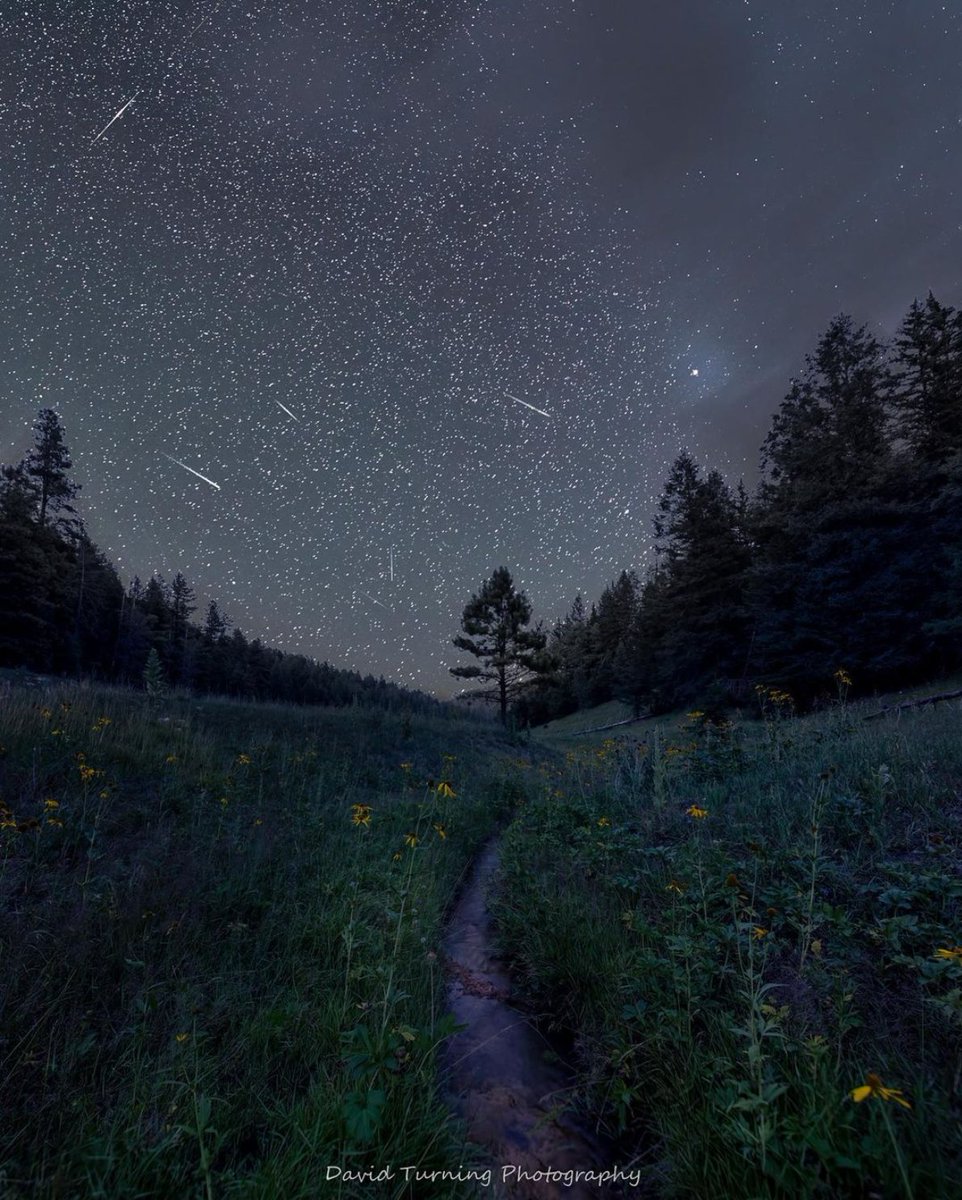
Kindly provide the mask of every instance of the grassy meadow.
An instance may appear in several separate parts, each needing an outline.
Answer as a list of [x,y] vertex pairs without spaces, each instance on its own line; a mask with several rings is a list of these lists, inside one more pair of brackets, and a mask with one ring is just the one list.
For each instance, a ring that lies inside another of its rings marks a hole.
[[437,1077],[437,1050],[450,1032],[439,947],[445,915],[478,848],[504,825],[501,872],[492,902],[520,1001],[574,1041],[582,1107],[618,1145],[618,1163],[644,1165],[653,1196],[745,1200],[801,1197],[922,1198],[962,1196],[962,742],[958,701],[868,721],[841,681],[836,705],[800,719],[785,692],[760,693],[757,713],[726,720],[695,712],[587,735],[576,732],[627,716],[616,704],[551,723],[521,749],[495,725],[361,709],[307,709],[174,697],[155,704],[139,693],[74,685],[5,689],[0,705],[0,1198],[36,1197],[470,1197],[470,1185],[325,1183],[327,1165],[410,1164],[439,1171],[481,1161],[446,1108]]
[[[326,1165],[413,1164],[439,1169],[467,1161],[459,1131],[439,1098],[434,1057],[447,1032],[442,969],[436,950],[445,911],[471,858],[514,803],[512,749],[496,726],[474,721],[413,718],[372,709],[310,709],[174,697],[156,705],[134,692],[68,685],[38,691],[7,687],[0,701],[0,1197],[104,1197],[371,1197],[371,1185],[324,1183]],[[421,1185],[418,1195],[452,1195],[451,1185]]]
[[959,701],[866,721],[880,703],[849,704],[843,675],[836,704],[819,714],[797,719],[790,696],[775,689],[759,693],[758,719],[718,720],[699,712],[574,739],[565,731],[619,719],[617,712],[577,714],[542,731],[538,738],[566,755],[560,765],[532,771],[534,788],[504,837],[497,917],[519,988],[533,1007],[576,1036],[587,1107],[646,1164],[654,1195],[697,1198],[856,1197],[953,1197],[962,1195],[962,743]]

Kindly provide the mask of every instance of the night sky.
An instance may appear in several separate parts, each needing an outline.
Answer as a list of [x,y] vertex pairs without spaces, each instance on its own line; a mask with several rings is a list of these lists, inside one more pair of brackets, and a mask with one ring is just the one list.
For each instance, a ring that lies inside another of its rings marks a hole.
[[751,484],[771,415],[832,315],[844,310],[888,336],[916,295],[962,302],[962,7],[930,0],[669,0],[221,0],[76,0],[0,6],[0,374],[0,459],[22,457],[39,407],[53,406],[63,418],[89,532],[125,578],[181,572],[252,638],[445,695],[461,690],[446,668],[469,660],[450,646],[464,603],[498,565],[506,565],[547,622],[563,614],[579,590],[591,601],[622,568],[645,569],[653,508],[672,458],[683,449]]

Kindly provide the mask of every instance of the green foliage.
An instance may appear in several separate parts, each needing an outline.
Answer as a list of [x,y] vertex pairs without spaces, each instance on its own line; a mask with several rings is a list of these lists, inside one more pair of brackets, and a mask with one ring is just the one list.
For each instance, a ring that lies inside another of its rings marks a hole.
[[[322,710],[169,697],[161,711],[142,693],[65,685],[53,691],[11,690],[0,712],[0,1003],[4,1016],[0,1101],[0,1176],[5,1200],[52,1197],[316,1196],[328,1164],[352,1164],[355,1157],[452,1169],[467,1160],[462,1136],[439,1097],[437,1049],[457,1029],[445,1012],[444,980],[438,952],[444,913],[467,865],[518,793],[504,758],[510,749],[496,727],[362,709]],[[451,1198],[452,1187],[422,1183],[417,1197]],[[343,1184],[343,1200],[369,1200],[370,1187]]]
[[145,689],[150,700],[156,702],[164,698],[168,692],[168,684],[156,648],[151,648],[146,663],[143,674]]
[[962,886],[954,862],[962,831],[957,792],[962,770],[957,707],[918,711],[894,726],[860,721],[865,712],[847,702],[847,674],[839,671],[837,706],[816,717],[798,718],[787,692],[772,688],[760,692],[761,721],[732,723],[701,711],[645,728],[644,743],[624,735],[574,749],[518,815],[505,836],[496,906],[501,938],[533,1007],[549,1011],[580,1048],[584,1103],[626,1147],[649,1146],[651,1174],[663,1194],[772,1198],[952,1195],[962,1171],[962,1147],[956,1103],[962,1011]]

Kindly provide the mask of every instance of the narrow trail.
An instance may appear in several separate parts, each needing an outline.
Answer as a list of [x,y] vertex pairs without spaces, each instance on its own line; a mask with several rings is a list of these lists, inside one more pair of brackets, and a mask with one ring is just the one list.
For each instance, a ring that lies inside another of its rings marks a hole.
[[[447,962],[449,1006],[459,1023],[468,1027],[448,1042],[444,1064],[453,1106],[466,1125],[469,1139],[488,1150],[497,1187],[486,1193],[516,1200],[628,1200],[642,1193],[623,1186],[589,1182],[522,1178],[520,1173],[611,1171],[616,1163],[601,1141],[564,1111],[573,1085],[572,1074],[556,1061],[545,1061],[549,1045],[528,1016],[511,1005],[512,980],[493,946],[493,920],[486,904],[487,887],[499,864],[499,844],[492,840],[481,853],[450,920],[443,948]],[[502,1167],[518,1168],[503,1183]]]

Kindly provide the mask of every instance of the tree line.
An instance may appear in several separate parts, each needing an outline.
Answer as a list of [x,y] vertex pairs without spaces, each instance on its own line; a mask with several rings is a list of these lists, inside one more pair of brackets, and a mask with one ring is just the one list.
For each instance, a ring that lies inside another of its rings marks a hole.
[[684,453],[674,460],[654,520],[654,562],[643,576],[625,569],[588,608],[580,595],[553,629],[498,661],[507,664],[519,720],[536,723],[615,698],[650,712],[698,702],[702,707],[752,699],[756,687],[786,689],[804,707],[834,690],[833,677],[852,678],[863,692],[929,680],[962,664],[962,314],[930,295],[913,303],[890,344],[843,314],[833,320],[791,384],[761,449],[760,482],[752,494]]
[[141,687],[148,660],[155,653],[164,684],[186,688],[198,693],[301,704],[374,705],[442,715],[454,710],[432,697],[377,678],[277,650],[245,636],[211,600],[198,622],[196,592],[180,571],[169,582],[156,572],[144,583],[136,576],[126,588],[109,561],[88,535],[74,503],[80,488],[70,477],[72,464],[58,414],[43,408],[34,427],[34,446],[20,463],[0,465],[0,667],[85,677]]

